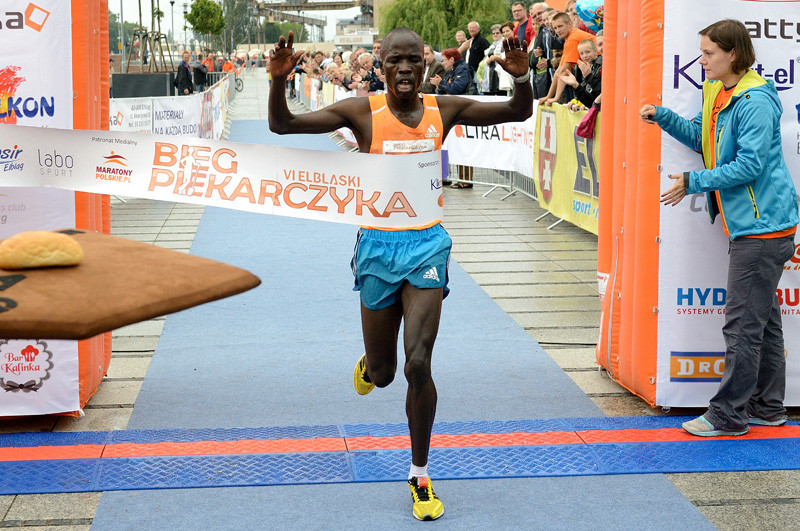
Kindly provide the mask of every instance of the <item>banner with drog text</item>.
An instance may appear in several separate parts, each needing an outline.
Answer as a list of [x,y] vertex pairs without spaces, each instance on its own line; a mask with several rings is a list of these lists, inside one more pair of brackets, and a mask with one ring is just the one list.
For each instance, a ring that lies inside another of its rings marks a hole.
[[[658,327],[656,405],[683,407],[705,406],[718,388],[724,371],[725,342],[721,331],[725,321],[729,239],[723,232],[720,218],[710,225],[704,193],[686,196],[678,206],[660,209]],[[800,190],[800,123],[797,106],[800,99],[800,46],[794,21],[800,13],[800,1],[764,2],[745,0],[718,0],[706,3],[693,0],[671,0],[665,4],[664,21],[663,97],[661,104],[688,119],[693,119],[702,107],[701,87],[706,75],[700,62],[699,31],[731,12],[744,23],[752,39],[757,61],[751,67],[766,80],[774,82],[783,107],[780,125],[784,158],[796,188]],[[796,245],[795,256],[787,262],[776,294],[780,305],[786,363],[786,406],[800,405],[800,257],[800,245]],[[662,132],[661,151],[661,190],[667,190],[672,184],[669,174],[702,169],[702,157]]]
[[440,154],[428,140],[397,142],[393,150],[403,156],[318,151],[226,142],[218,140],[100,131],[73,131],[0,125],[0,146],[15,146],[15,163],[3,166],[2,186],[41,186],[89,192],[222,207],[253,212],[385,228],[401,228],[426,226],[442,219],[441,167]]

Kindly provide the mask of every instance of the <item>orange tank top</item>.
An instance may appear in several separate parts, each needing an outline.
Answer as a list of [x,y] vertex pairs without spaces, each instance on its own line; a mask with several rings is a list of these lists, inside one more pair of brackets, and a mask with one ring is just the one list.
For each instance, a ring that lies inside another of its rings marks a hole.
[[388,107],[385,94],[368,97],[372,116],[372,139],[369,152],[379,154],[402,154],[417,153],[438,150],[442,148],[443,126],[435,95],[421,94],[424,107],[424,112],[420,123],[415,127],[409,127],[398,120]]
[[[372,119],[372,138],[369,152],[376,154],[409,154],[440,150],[442,146],[443,126],[441,117],[435,95],[421,94],[424,107],[422,119],[416,127],[409,127],[398,120],[388,107],[385,93],[369,97]],[[365,226],[364,228],[383,230],[420,230],[439,224],[438,220],[425,226],[417,226],[400,229],[391,229]]]

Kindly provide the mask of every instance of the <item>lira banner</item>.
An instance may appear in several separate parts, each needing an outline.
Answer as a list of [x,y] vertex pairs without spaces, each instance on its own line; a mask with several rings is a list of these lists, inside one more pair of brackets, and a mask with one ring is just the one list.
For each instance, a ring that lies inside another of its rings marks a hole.
[[[523,122],[511,122],[487,126],[475,126],[457,125],[450,131],[443,146],[448,152],[450,164],[454,164],[506,171],[515,171],[528,177],[533,177],[534,137],[538,103],[534,100],[533,115]],[[503,101],[508,98],[492,96],[469,96],[470,99],[487,102]]]
[[8,187],[36,186],[222,207],[253,212],[385,228],[397,228],[426,226],[442,219],[441,164],[439,151],[421,152],[432,147],[432,140],[396,142],[391,151],[405,156],[381,155],[294,149],[283,147],[233,143],[220,140],[98,131],[72,131],[0,125],[0,145],[10,152],[3,158],[1,184]]

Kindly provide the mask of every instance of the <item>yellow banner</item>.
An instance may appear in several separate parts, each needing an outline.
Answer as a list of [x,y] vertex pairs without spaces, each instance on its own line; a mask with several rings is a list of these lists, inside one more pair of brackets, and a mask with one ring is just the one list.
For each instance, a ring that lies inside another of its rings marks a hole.
[[[592,139],[585,139],[575,134],[576,129],[586,112],[573,113],[561,105],[538,106],[535,134],[534,167],[534,178],[538,199],[541,206],[557,217],[565,220],[594,234],[598,234],[598,206],[599,184],[598,176],[599,144],[597,135]],[[600,129],[599,116],[595,125],[595,133]]]

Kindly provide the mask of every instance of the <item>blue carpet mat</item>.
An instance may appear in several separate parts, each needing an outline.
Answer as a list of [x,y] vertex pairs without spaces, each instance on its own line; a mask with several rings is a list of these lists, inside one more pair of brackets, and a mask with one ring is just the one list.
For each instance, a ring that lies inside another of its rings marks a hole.
[[[128,427],[134,429],[250,427],[362,423],[405,423],[405,382],[401,371],[393,384],[361,398],[352,390],[352,368],[363,351],[360,329],[358,295],[350,291],[353,282],[349,267],[356,231],[354,227],[207,208],[191,252],[248,269],[262,278],[262,286],[244,294],[169,316]],[[437,423],[470,419],[517,419],[603,416],[600,411],[544,351],[455,263],[451,263],[451,294],[443,305],[442,323],[433,358],[433,372],[439,394]],[[92,526],[102,530],[146,527],[240,529],[247,526],[304,529],[402,528],[417,523],[410,515],[409,493],[402,483],[370,483],[214,489],[170,490],[130,493],[104,493]],[[659,475],[559,478],[481,479],[437,482],[437,492],[445,500],[447,515],[435,525],[447,528],[680,528],[705,529],[711,526],[665,477]],[[302,147],[328,143],[328,149],[338,149],[326,135],[316,135],[316,140],[270,134],[265,122],[247,121],[233,123],[230,140]],[[216,468],[220,476],[228,474],[228,460]],[[435,450],[430,464],[434,470],[438,456]]]

